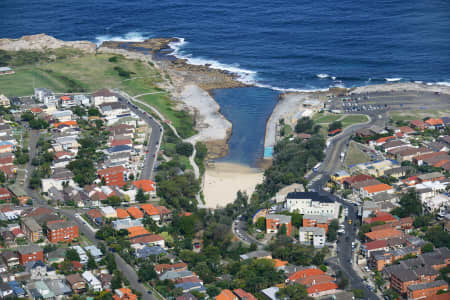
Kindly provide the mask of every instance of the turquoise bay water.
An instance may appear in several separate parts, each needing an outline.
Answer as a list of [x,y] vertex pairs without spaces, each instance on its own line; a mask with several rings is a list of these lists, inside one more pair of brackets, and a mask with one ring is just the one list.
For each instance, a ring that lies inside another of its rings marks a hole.
[[211,94],[221,107],[221,112],[228,120],[232,122],[232,134],[229,143],[230,151],[227,156],[218,160],[228,162],[240,163],[254,166],[258,159],[262,158],[264,147],[264,138],[266,122],[276,104],[279,92],[269,89],[253,87],[249,88],[223,89],[214,90]]

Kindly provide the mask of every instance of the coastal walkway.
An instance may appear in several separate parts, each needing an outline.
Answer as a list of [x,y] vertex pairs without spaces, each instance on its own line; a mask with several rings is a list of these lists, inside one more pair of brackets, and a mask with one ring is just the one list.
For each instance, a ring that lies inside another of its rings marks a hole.
[[[185,142],[192,144],[193,148],[193,152],[191,156],[189,158],[190,163],[193,168],[194,173],[197,180],[200,176],[200,172],[198,167],[196,163],[195,162],[196,149],[195,148],[195,142],[191,141],[192,138],[186,139],[182,139],[178,133],[175,127],[171,124],[169,120],[164,117],[162,113],[161,113],[154,107],[145,102],[142,101],[138,99],[136,99],[137,96],[132,97],[133,96],[129,96],[132,100],[133,101],[138,103],[150,109],[164,122],[168,125],[177,137],[181,139]],[[148,93],[146,94],[145,94],[137,95],[140,96],[151,94],[155,94],[153,93]]]

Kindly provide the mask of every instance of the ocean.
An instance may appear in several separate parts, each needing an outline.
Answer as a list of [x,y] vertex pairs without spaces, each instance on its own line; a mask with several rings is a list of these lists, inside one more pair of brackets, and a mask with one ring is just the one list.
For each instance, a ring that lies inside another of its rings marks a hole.
[[[243,82],[256,84],[261,89],[237,89],[233,91],[215,91],[217,100],[223,107],[223,111],[233,123],[242,122],[241,118],[249,118],[258,123],[266,120],[281,91],[326,89],[331,86],[352,86],[399,81],[418,81],[433,84],[450,85],[450,2],[446,0],[413,1],[385,0],[376,1],[334,0],[311,1],[297,0],[281,1],[277,0],[243,1],[232,0],[219,2],[202,0],[192,1],[175,0],[154,2],[133,0],[121,1],[116,0],[76,1],[58,0],[16,0],[0,2],[0,37],[16,38],[28,34],[46,33],[64,40],[88,40],[100,43],[105,40],[127,40],[140,41],[150,37],[180,37],[183,42],[173,45],[176,55],[187,59],[194,64],[210,64],[214,67],[235,72]],[[255,159],[234,153],[258,153],[263,133],[248,126],[234,126],[233,136],[230,142],[229,160],[249,164]],[[233,138],[239,137],[247,141],[233,143]],[[233,103],[229,108],[225,108],[227,102]]]

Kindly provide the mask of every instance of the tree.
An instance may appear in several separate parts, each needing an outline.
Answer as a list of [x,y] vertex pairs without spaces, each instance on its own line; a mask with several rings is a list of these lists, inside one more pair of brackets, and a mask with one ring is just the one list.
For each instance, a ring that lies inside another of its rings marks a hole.
[[90,255],[89,256],[87,264],[87,268],[90,270],[96,269],[97,267],[97,265],[94,258]]
[[263,217],[259,217],[256,222],[255,224],[256,228],[262,231],[265,231],[266,229],[266,219]]
[[282,236],[287,234],[287,229],[285,224],[282,224],[277,233],[277,235]]
[[349,282],[347,278],[343,273],[342,271],[338,271],[336,275],[337,280],[337,284],[340,290],[341,289],[345,289],[348,285]]
[[295,132],[298,133],[312,133],[312,131],[314,124],[313,120],[312,120],[308,117],[303,117],[299,119],[298,118],[295,128]]
[[142,188],[139,188],[139,189],[136,195],[135,200],[137,202],[141,203],[145,203],[147,200],[147,198]]
[[157,278],[157,275],[154,269],[153,265],[152,265],[148,262],[147,262],[139,268],[138,272],[138,276],[140,280],[146,282]]
[[328,271],[327,270],[327,266],[323,264],[322,263],[319,267],[319,269],[323,271],[324,272]]
[[0,171],[0,183],[2,184],[6,181],[6,177],[4,172],[2,171]]
[[73,172],[74,176],[73,180],[81,186],[89,185],[92,184],[97,177],[96,169],[94,163],[91,159],[77,159],[70,162],[66,167]]
[[305,286],[300,284],[291,284],[293,285],[288,285],[284,288],[279,289],[279,290],[276,295],[279,299],[301,300],[305,300],[314,299],[311,297],[309,297]]
[[176,145],[176,153],[180,155],[183,155],[188,157],[192,155],[193,151],[193,146],[191,143],[185,142],[181,142],[177,144]]
[[441,225],[437,225],[430,228],[428,228],[428,230],[425,234],[425,235],[424,239],[430,242],[437,248],[445,247],[450,248],[450,233],[444,230],[442,226]]
[[122,201],[120,197],[116,195],[111,195],[113,196],[109,196],[106,200],[107,203],[112,206],[118,206],[120,205]]
[[119,271],[117,270],[115,271],[114,272],[111,281],[111,289],[113,290],[118,289],[122,287],[122,277]]
[[65,255],[65,259],[68,261],[80,261],[80,257],[78,253],[75,249],[70,248],[66,251]]
[[27,111],[25,112],[21,115],[21,119],[28,122],[34,119],[34,116],[32,112],[31,111]]
[[340,121],[336,121],[334,122],[330,124],[329,123],[328,130],[331,131],[338,129],[341,129],[343,126],[341,122]]
[[423,245],[421,249],[422,253],[426,253],[431,252],[434,250],[433,244],[431,243],[425,243],[427,244]]
[[380,272],[376,272],[375,276],[374,280],[375,278],[375,285],[376,285],[378,289],[380,289],[384,286],[385,282],[385,281],[382,276]]
[[327,237],[327,241],[332,242],[334,242],[337,238],[337,231],[339,227],[339,225],[338,220],[335,219],[331,221],[329,227],[328,225]]
[[410,189],[408,192],[401,197],[399,203],[399,207],[396,208],[391,212],[401,218],[411,216],[418,216],[422,215],[422,204],[414,188]]
[[356,289],[352,290],[353,293],[355,298],[358,299],[364,299],[365,293],[364,295],[364,290],[360,289]]
[[98,109],[94,107],[92,107],[88,109],[88,116],[100,116],[100,113]]

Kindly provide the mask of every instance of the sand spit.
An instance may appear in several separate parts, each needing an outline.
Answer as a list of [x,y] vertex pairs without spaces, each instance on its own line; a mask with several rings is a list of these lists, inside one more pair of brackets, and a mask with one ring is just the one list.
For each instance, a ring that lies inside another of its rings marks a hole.
[[[194,112],[196,124],[195,124],[198,134],[188,139],[189,141],[194,143],[198,141],[204,142],[210,146],[208,157],[213,158],[219,157],[225,155],[228,148],[227,143],[228,138],[231,133],[232,125],[224,116],[220,114],[220,106],[208,93],[196,85],[192,84],[185,86],[182,92],[177,97]],[[215,147],[211,146],[215,143]]]
[[236,199],[236,194],[239,190],[244,191],[249,195],[252,194],[257,184],[262,183],[263,179],[263,173],[261,170],[252,168],[238,164],[230,163],[215,163],[215,165],[206,169],[203,186],[203,191],[205,199],[205,207],[212,208],[223,207],[232,202]]

